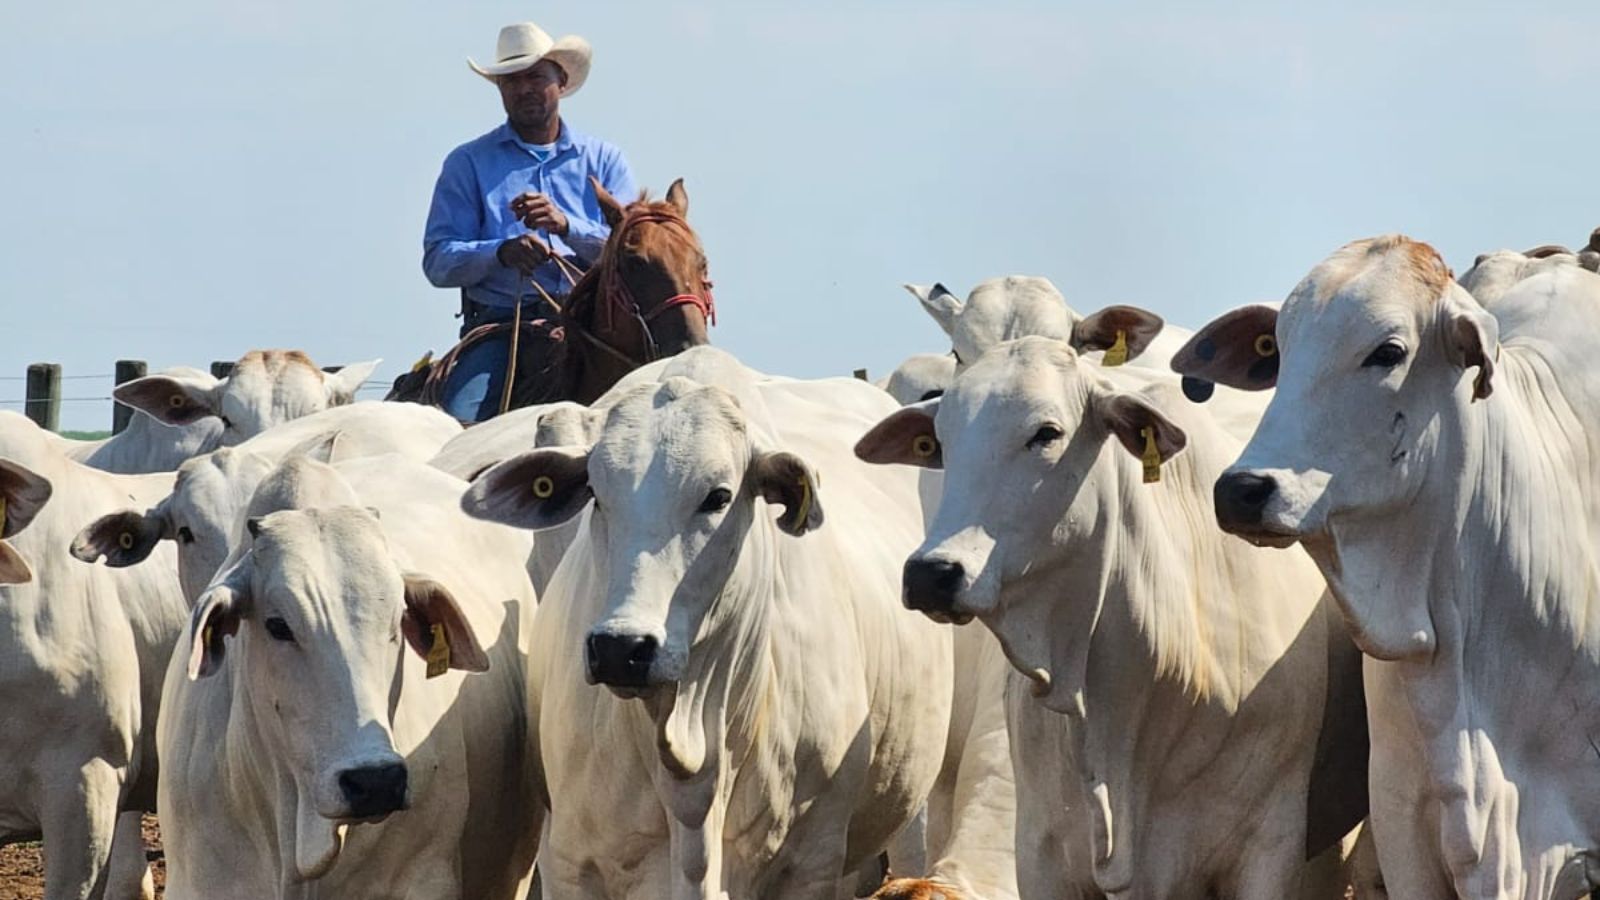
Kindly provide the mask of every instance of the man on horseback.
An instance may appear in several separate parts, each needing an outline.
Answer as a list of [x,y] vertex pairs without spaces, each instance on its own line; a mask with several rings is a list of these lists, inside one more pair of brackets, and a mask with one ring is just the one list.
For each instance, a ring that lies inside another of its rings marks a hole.
[[[626,202],[638,193],[624,155],[613,145],[573,130],[559,116],[559,100],[576,92],[588,77],[592,49],[582,37],[569,36],[556,40],[530,22],[501,29],[494,63],[481,66],[469,59],[470,68],[498,86],[508,121],[449,153],[436,185],[424,235],[423,271],[434,286],[460,288],[462,299],[462,336],[481,325],[511,322],[520,301],[523,320],[556,316],[539,291],[559,301],[572,289],[566,269],[584,270],[596,261],[610,231],[590,181],[591,175],[612,195]],[[509,356],[511,331],[465,347],[443,387],[443,408],[461,421],[483,421],[498,412]]]

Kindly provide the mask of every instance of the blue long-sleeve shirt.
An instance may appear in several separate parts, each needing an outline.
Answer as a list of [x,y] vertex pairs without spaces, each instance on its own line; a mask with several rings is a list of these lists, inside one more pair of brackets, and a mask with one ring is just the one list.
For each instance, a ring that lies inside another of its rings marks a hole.
[[[430,282],[437,287],[462,289],[471,301],[509,310],[515,303],[520,275],[516,269],[501,265],[495,254],[502,241],[529,231],[509,210],[510,200],[524,192],[546,193],[568,218],[568,234],[560,237],[539,229],[537,235],[563,257],[578,257],[581,269],[595,262],[609,232],[589,181],[591,174],[622,204],[636,199],[637,187],[622,153],[613,145],[570,129],[563,120],[552,156],[541,163],[507,123],[455,149],[446,157],[434,192],[424,234],[423,270]],[[552,296],[562,296],[571,289],[555,263],[546,261],[532,275]],[[524,301],[538,296],[530,289],[524,291]]]

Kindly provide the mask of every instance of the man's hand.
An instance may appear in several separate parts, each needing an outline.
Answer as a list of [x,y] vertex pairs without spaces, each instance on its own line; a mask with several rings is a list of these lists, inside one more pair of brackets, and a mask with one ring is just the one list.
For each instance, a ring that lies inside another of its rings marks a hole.
[[568,230],[568,218],[547,195],[525,191],[510,202],[510,210],[530,229],[543,229],[555,235],[565,235]]
[[506,240],[499,245],[496,252],[497,258],[502,265],[518,269],[525,274],[530,273],[545,261],[548,255],[542,242],[534,235],[526,234]]

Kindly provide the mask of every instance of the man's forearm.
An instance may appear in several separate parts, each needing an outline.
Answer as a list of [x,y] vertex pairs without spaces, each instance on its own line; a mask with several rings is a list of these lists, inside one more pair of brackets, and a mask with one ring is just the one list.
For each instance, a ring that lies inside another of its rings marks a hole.
[[496,255],[500,239],[477,241],[443,241],[426,248],[423,260],[424,274],[434,286],[444,288],[460,288],[473,286],[486,280],[502,267]]

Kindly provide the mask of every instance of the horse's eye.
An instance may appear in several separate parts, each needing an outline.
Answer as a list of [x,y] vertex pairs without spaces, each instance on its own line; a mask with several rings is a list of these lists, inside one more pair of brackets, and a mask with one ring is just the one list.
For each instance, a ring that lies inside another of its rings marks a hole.
[[1363,362],[1362,367],[1378,367],[1391,368],[1403,362],[1407,356],[1407,349],[1398,339],[1391,339],[1386,341],[1371,352]]
[[274,640],[284,642],[294,642],[294,635],[287,623],[280,617],[270,617],[265,620],[264,624],[268,633]]
[[185,545],[191,544],[195,541],[191,530],[186,526],[181,526],[177,531],[177,537],[179,542]]
[[1064,436],[1064,431],[1059,427],[1053,424],[1047,424],[1040,426],[1025,446],[1029,449],[1035,449],[1053,444]]
[[699,507],[697,512],[704,513],[713,513],[722,511],[728,507],[732,499],[732,494],[730,490],[721,486],[710,491]]

